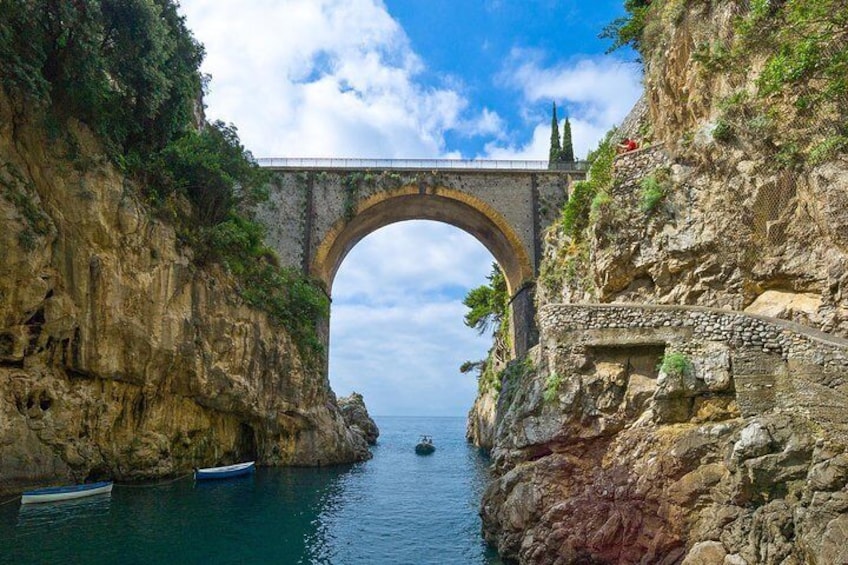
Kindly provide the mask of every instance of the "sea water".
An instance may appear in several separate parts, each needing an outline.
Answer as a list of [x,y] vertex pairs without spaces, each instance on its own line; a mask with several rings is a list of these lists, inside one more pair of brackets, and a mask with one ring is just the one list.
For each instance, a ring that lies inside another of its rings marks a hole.
[[[484,544],[480,534],[479,501],[488,473],[488,460],[464,439],[465,418],[376,417],[381,433],[370,461],[346,466],[318,468],[260,468],[251,477],[196,483],[190,478],[163,485],[115,486],[111,495],[53,504],[20,506],[17,501],[0,507],[0,563],[139,563],[267,563],[290,564],[499,564],[498,556]],[[429,456],[416,456],[413,448],[420,434],[432,435],[437,451]]]

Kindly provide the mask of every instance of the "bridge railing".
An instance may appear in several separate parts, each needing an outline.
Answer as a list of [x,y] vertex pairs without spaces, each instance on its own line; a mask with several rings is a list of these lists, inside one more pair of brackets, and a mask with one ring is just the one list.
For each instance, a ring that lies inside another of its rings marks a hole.
[[260,158],[256,160],[261,167],[281,169],[386,169],[441,170],[484,170],[503,171],[507,170],[524,171],[546,171],[583,172],[588,171],[590,163],[586,161],[551,163],[539,160],[496,160],[474,159],[372,159],[350,158]]

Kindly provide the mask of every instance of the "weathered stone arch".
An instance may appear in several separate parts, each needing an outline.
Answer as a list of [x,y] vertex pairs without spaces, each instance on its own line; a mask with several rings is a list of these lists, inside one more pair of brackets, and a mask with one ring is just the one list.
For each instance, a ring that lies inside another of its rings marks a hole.
[[348,252],[363,238],[381,228],[396,222],[419,219],[443,222],[463,230],[477,239],[490,251],[504,271],[511,297],[524,284],[533,279],[533,268],[528,250],[524,248],[520,239],[501,214],[480,199],[466,193],[446,187],[432,187],[423,195],[416,186],[405,186],[394,190],[377,193],[357,203],[352,219],[340,219],[332,227],[318,246],[310,267],[310,274],[325,284],[329,293],[338,269]]
[[532,286],[541,258],[541,235],[558,217],[572,181],[586,176],[582,170],[556,170],[507,167],[501,170],[502,162],[488,162],[486,168],[456,168],[457,162],[442,162],[450,167],[441,168],[434,160],[432,169],[408,168],[377,170],[366,168],[318,167],[316,163],[303,164],[291,163],[276,168],[269,188],[270,200],[255,211],[267,229],[266,241],[277,253],[282,265],[301,269],[323,283],[329,295],[338,269],[349,251],[362,239],[378,229],[396,222],[415,219],[440,221],[462,229],[480,241],[492,254],[505,272],[510,295],[512,343],[515,355],[523,355],[536,341]]

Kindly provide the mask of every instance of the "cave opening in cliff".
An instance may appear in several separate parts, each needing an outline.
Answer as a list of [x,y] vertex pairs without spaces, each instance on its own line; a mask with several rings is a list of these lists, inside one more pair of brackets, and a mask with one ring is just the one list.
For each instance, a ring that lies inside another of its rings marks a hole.
[[236,443],[237,459],[241,461],[257,460],[257,452],[255,432],[254,428],[250,424],[242,422],[239,425],[238,437]]
[[329,348],[329,379],[334,392],[340,397],[355,392],[361,393],[371,415],[465,416],[473,403],[478,388],[474,373],[460,374],[459,367],[465,362],[485,359],[492,340],[490,331],[482,335],[462,322],[467,311],[462,301],[471,289],[487,284],[494,257],[479,241],[467,233],[448,224],[425,220],[411,220],[392,224],[375,231],[358,242],[343,261],[333,282]]

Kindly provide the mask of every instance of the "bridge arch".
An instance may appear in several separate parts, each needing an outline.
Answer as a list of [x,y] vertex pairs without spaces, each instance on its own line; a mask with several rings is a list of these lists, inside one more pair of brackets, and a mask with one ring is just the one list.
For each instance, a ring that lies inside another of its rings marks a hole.
[[350,219],[340,219],[330,228],[318,246],[310,267],[310,275],[323,283],[330,294],[335,276],[342,262],[351,249],[366,236],[381,228],[394,223],[410,220],[431,220],[449,224],[470,234],[486,247],[504,271],[511,297],[533,278],[533,265],[529,254],[518,235],[499,212],[480,199],[468,193],[442,186],[430,187],[425,194],[415,186],[405,186],[393,190],[376,193],[358,202]]
[[372,232],[396,222],[419,219],[447,223],[470,234],[489,250],[504,271],[511,300],[510,330],[514,354],[522,355],[537,342],[532,287],[541,259],[541,239],[545,229],[557,220],[572,182],[586,176],[584,164],[576,163],[565,169],[550,169],[547,162],[445,161],[429,160],[420,162],[402,161],[297,160],[285,159],[264,163],[273,173],[269,188],[269,201],[256,208],[256,216],[267,228],[266,243],[276,251],[282,265],[300,269],[321,282],[330,296],[336,274],[343,260],[357,243]]

